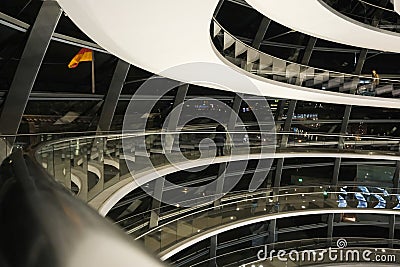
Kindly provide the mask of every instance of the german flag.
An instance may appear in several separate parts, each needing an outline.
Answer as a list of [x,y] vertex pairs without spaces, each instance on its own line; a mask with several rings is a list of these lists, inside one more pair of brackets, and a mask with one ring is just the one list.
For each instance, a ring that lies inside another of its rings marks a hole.
[[68,68],[76,68],[80,62],[87,61],[92,61],[93,59],[93,52],[91,49],[83,48],[74,56],[74,57],[68,65]]

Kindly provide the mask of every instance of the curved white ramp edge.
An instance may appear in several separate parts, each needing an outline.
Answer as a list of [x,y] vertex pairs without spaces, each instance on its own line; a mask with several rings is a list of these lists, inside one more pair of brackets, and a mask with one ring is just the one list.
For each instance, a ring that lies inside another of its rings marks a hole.
[[224,232],[248,225],[249,225],[270,220],[299,216],[311,215],[328,214],[326,213],[333,214],[331,213],[338,214],[346,213],[353,214],[374,214],[387,215],[400,214],[400,212],[391,210],[375,209],[320,209],[318,210],[296,211],[277,214],[272,214],[267,216],[263,215],[258,217],[254,217],[235,222],[228,224],[223,225],[207,231],[202,232],[192,237],[185,239],[177,244],[164,251],[159,254],[160,258],[164,261],[183,250],[201,241]]
[[[130,176],[130,177],[122,180],[118,183],[105,190],[88,203],[88,204],[98,211],[100,215],[105,216],[119,200],[140,186],[145,184],[160,177],[183,170],[210,164],[209,163],[209,159],[204,159],[202,160],[194,160],[185,162],[182,164],[175,164],[175,166],[165,166],[160,168],[155,172],[154,170],[146,172],[140,173],[134,177]],[[290,152],[286,153],[264,154],[237,155],[233,156],[218,157],[214,159],[213,163],[217,163],[226,162],[227,160],[234,161],[257,159],[276,158],[346,158],[361,159],[390,160],[395,161],[399,160],[400,156],[388,155],[383,155],[348,153],[329,153],[307,152]]]
[[343,15],[336,11],[320,0],[305,0],[301,1],[297,0],[246,0],[247,3],[264,15],[285,26],[300,32],[308,34],[315,37],[343,44],[376,50],[400,53],[400,34],[393,32],[380,29],[357,21]]
[[[121,0],[117,1],[99,0],[58,0],[62,8],[75,23],[91,38],[108,51],[126,61],[150,72],[180,81],[207,86],[213,88],[237,92],[281,98],[287,98],[299,100],[352,105],[396,108],[400,108],[400,100],[375,97],[348,95],[339,93],[320,91],[263,79],[239,69],[226,66],[217,55],[210,39],[210,26],[214,10],[218,4],[218,0],[171,0],[167,1],[157,0]],[[205,81],[204,71],[193,71],[171,70],[171,68],[188,64],[201,63],[219,65],[218,73],[212,74],[219,79],[217,83],[212,77]],[[243,79],[244,75],[255,86],[256,90],[231,81]],[[297,1],[303,3],[308,1]]]
[[394,11],[396,11],[400,16],[400,0],[391,0],[392,4],[393,2],[394,7]]

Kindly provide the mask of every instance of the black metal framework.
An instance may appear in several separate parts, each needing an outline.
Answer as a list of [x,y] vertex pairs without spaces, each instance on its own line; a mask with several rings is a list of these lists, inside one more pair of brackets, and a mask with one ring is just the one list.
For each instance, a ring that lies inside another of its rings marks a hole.
[[43,1],[41,9],[31,30],[16,72],[14,76],[14,79],[9,90],[0,115],[0,133],[4,134],[15,135],[18,133],[18,129],[35,80],[55,29],[62,12],[62,11],[56,1]]
[[[61,11],[53,1],[44,1],[43,6],[52,6],[53,12],[48,13],[44,16],[39,13],[37,22],[32,27],[30,34],[33,39],[29,38],[24,52],[30,55],[33,53],[31,47],[42,48],[41,54],[36,61],[35,68],[32,68],[30,73],[25,72],[24,64],[31,64],[21,60],[21,66],[15,76],[15,82],[12,86],[3,107],[2,113],[0,117],[0,133],[16,134],[19,126],[16,122],[14,114],[20,114],[21,117],[28,99],[53,99],[58,98],[62,100],[68,99],[89,100],[103,100],[103,95],[67,95],[57,96],[46,94],[34,93],[30,93],[31,89],[50,40],[60,41],[64,43],[86,47],[105,53],[107,53],[95,44],[59,34],[54,33],[55,28]],[[98,131],[109,131],[113,115],[118,103],[123,97],[129,100],[129,95],[121,96],[121,92],[130,67],[128,63],[119,60],[110,86],[106,96],[99,122]],[[261,46],[264,42],[264,36],[271,22],[269,19],[264,17],[253,41],[253,46],[257,48]],[[0,14],[0,23],[10,25],[15,30],[26,32],[30,27],[28,24],[13,20],[3,14]],[[304,49],[302,64],[308,64],[316,44],[316,38],[310,38],[306,47],[300,45],[295,47]],[[291,128],[297,100],[290,100],[287,117],[283,124],[284,131],[289,131]],[[38,27],[44,17],[54,23],[46,23],[47,38],[41,42],[33,38],[37,37]],[[183,103],[187,93],[188,85],[183,85],[178,89],[173,106],[174,108]],[[279,159],[278,161],[275,175],[274,186],[279,188],[281,181],[281,176],[284,163],[284,159]],[[276,219],[269,223],[268,242],[273,243],[277,241]],[[155,200],[152,203],[152,208],[154,212],[149,226],[154,227],[158,225],[159,215],[156,210],[160,208],[160,202]],[[363,49],[360,53],[355,70],[356,74],[360,74],[368,54],[367,50]],[[350,117],[351,110],[351,106],[348,106],[342,121],[341,133],[345,133],[347,129]],[[341,162],[341,158],[335,159],[333,184],[337,185]],[[211,238],[210,258],[217,256],[217,244],[218,238],[215,236]],[[393,239],[395,232],[395,215],[390,218],[389,231],[389,238]],[[330,214],[328,220],[328,238],[332,237],[334,221],[334,216]],[[233,104],[233,110],[239,110],[241,101],[240,96],[235,96]],[[399,172],[400,166],[397,162],[397,170],[394,176],[394,185],[399,188]],[[160,184],[156,193],[157,197],[161,197],[163,186],[162,180],[164,177],[159,179]],[[18,97],[15,88],[25,88],[24,96],[22,101],[16,101],[22,96],[18,90]],[[280,108],[280,112],[284,110],[286,99],[279,102]],[[225,168],[222,163],[218,172],[222,173]],[[343,144],[339,140],[338,148],[343,148]],[[284,147],[287,142],[287,138],[282,140]],[[22,164],[20,159],[13,164]],[[236,1],[243,5],[247,4],[241,1]],[[14,111],[16,107],[20,110],[18,112]],[[2,259],[0,254],[0,264]],[[27,172],[23,175],[27,176]],[[131,212],[128,208],[127,212]],[[30,163],[28,167],[31,168]]]
[[106,132],[110,130],[111,125],[112,121],[121,93],[123,87],[128,73],[129,72],[130,64],[121,60],[119,60],[116,67],[109,89],[107,92],[102,109],[98,124],[97,130],[100,132]]

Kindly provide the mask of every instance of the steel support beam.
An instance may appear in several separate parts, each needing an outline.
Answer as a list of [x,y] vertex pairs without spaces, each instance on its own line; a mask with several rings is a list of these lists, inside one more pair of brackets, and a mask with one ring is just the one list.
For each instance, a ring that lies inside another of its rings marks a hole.
[[[225,175],[227,163],[225,162],[219,164],[217,177],[221,177],[217,180],[216,187],[216,189],[215,194],[217,195],[221,194],[221,197],[222,197],[223,190],[224,186]],[[217,198],[214,202],[214,208],[215,206],[218,210],[218,206],[219,206],[221,202],[221,198],[219,198]]]
[[341,162],[341,158],[335,158],[334,165],[333,175],[332,182],[333,185],[338,185],[338,181],[340,169]]
[[26,106],[35,81],[52,36],[62,13],[60,6],[54,1],[44,1],[30,32],[24,49],[15,74],[2,109],[0,116],[0,134],[16,135]]
[[[382,18],[385,11],[383,10],[385,9],[377,8],[373,17],[373,19],[371,25],[375,27],[379,27],[378,26]],[[379,5],[383,7],[388,5],[389,1],[389,0],[381,0],[379,4]],[[398,0],[390,0],[393,3],[394,7],[394,11],[396,11],[396,4],[398,7]]]
[[176,111],[171,114],[171,117],[169,121],[168,127],[168,131],[176,131],[182,111],[182,105],[184,102],[189,88],[189,84],[183,84],[178,87],[175,97],[172,109],[176,109]]
[[389,244],[388,244],[390,248],[393,248],[393,241],[395,237],[395,229],[396,219],[396,215],[389,215]]
[[266,17],[263,17],[257,32],[253,41],[252,46],[253,47],[258,50],[259,49],[267,31],[272,20]]
[[[158,226],[159,216],[159,212],[161,205],[160,201],[162,198],[165,181],[165,177],[163,177],[158,179],[157,178],[154,188],[152,209],[151,213],[150,224],[150,228]],[[179,118],[181,114],[182,108],[181,104],[184,102],[189,86],[188,84],[184,84],[179,86],[174,100],[173,109],[177,108],[178,112],[174,113],[170,119],[172,123],[168,123],[168,130],[176,131],[177,125],[179,121]],[[165,144],[167,150],[172,149],[174,138],[174,134],[169,136],[170,138],[167,136],[166,146]]]
[[362,73],[363,67],[367,57],[368,51],[368,49],[361,49],[360,55],[359,55],[355,69],[354,74],[359,75]]
[[117,64],[111,81],[109,89],[107,92],[102,109],[97,128],[97,132],[106,132],[110,130],[115,111],[117,107],[119,98],[123,88],[125,80],[129,71],[130,64],[120,59]]
[[[393,188],[396,188],[396,193],[400,194],[400,161],[396,161],[396,166],[395,171],[393,177]],[[398,149],[400,152],[400,142],[399,145]]]
[[282,116],[284,111],[284,106],[285,108],[286,102],[288,100],[283,99],[278,102],[278,104],[277,109],[274,117],[275,121],[279,121],[282,120]]
[[275,188],[279,188],[280,186],[282,173],[284,160],[283,158],[281,158],[277,159],[275,174],[274,178],[274,182],[273,187]]
[[277,241],[277,223],[276,219],[274,219],[269,221],[268,230],[269,234],[267,239],[267,243],[276,243]]
[[331,246],[332,244],[334,222],[335,214],[328,214],[327,223],[327,234],[328,242],[327,246]]
[[[108,54],[108,51],[105,50],[101,48],[101,47],[94,43],[82,40],[72,37],[57,33],[53,33],[52,40],[71,45],[92,49],[92,50]],[[27,32],[30,27],[30,25],[5,14],[0,12],[0,24],[21,32]]]
[[309,40],[305,49],[303,57],[301,61],[301,64],[306,65],[308,65],[312,55],[313,50],[314,50],[317,39],[317,38],[310,36]]
[[[348,105],[345,109],[344,115],[342,121],[340,132],[340,134],[345,134],[347,130],[350,118],[352,107],[353,106]],[[335,158],[334,168],[333,172],[332,183],[333,185],[337,185],[339,176],[341,162],[341,158]],[[339,137],[338,144],[338,148],[343,150],[344,146],[344,141],[342,137]]]
[[117,220],[118,220],[124,217],[133,213],[142,203],[142,201],[138,199],[132,201],[132,203],[124,210],[118,215]]
[[27,32],[28,28],[29,30],[30,25],[26,23],[16,19],[8,15],[1,12],[0,13],[0,24],[2,25],[18,31],[23,32]]
[[229,121],[227,125],[228,132],[234,130],[235,130],[236,125],[239,114],[240,109],[242,102],[243,97],[244,99],[244,94],[236,94],[233,100],[231,116],[230,115]]
[[218,3],[216,8],[214,12],[214,17],[218,17],[216,16],[218,15],[221,8],[224,2],[224,0],[220,0],[219,3]]
[[[345,109],[344,115],[342,121],[340,132],[340,134],[346,134],[349,122],[352,109],[352,107],[351,105],[347,105]],[[344,142],[343,138],[339,138],[339,149],[343,149],[344,147]]]
[[[227,123],[227,129],[228,135],[230,131],[235,131],[235,129],[239,112],[242,102],[242,100],[244,96],[243,94],[236,94],[233,101],[232,107],[232,111],[230,115],[229,120]],[[221,198],[223,193],[224,185],[225,175],[227,164],[225,161],[224,163],[220,163],[218,169],[217,177],[221,177],[217,181],[215,195],[221,194]],[[221,203],[221,199],[217,198],[214,202],[214,207],[218,207]]]
[[210,238],[210,258],[209,267],[216,267],[217,265],[216,256],[217,258],[217,251],[218,241],[218,237],[219,236],[215,235]]
[[[236,126],[238,116],[240,108],[244,95],[242,94],[238,94],[234,96],[232,107],[232,111],[230,115],[229,120],[227,123],[227,132],[234,131]],[[217,181],[215,194],[217,195],[223,193],[225,174],[227,163],[225,162],[219,164],[217,177],[221,177]],[[220,205],[220,198],[218,198],[218,199],[214,201],[214,206],[216,207]]]
[[[290,130],[296,107],[297,103],[297,100],[290,100],[287,115],[287,117],[284,123],[283,130],[284,132],[288,132]],[[274,193],[275,195],[278,191],[277,187],[278,189],[280,186],[281,180],[284,161],[284,158],[279,158],[277,160],[273,186],[275,188]],[[287,146],[288,139],[288,135],[283,134],[282,137],[280,144],[280,148],[286,148]]]
[[179,85],[174,101],[173,108],[177,108],[176,107],[184,102],[189,88],[189,84],[184,84],[180,86]]
[[[283,127],[283,131],[286,132],[290,131],[294,115],[295,110],[297,105],[297,100],[290,100],[288,108],[287,117],[284,123]],[[306,66],[309,62],[311,58],[312,53],[316,43],[317,38],[311,37],[310,37],[309,41],[306,47],[305,52],[302,58],[301,63]],[[274,187],[279,187],[281,182],[282,171],[284,162],[284,158],[282,158],[277,160],[277,164],[275,173],[274,182]],[[283,135],[281,140],[280,147],[281,148],[285,148],[287,147],[288,137],[287,135]],[[295,83],[300,84],[300,80]],[[286,104],[283,101],[282,105]],[[276,115],[279,116],[279,114]]]
[[396,161],[396,167],[395,172],[393,176],[393,187],[396,188],[397,188],[397,193],[400,193],[400,189],[399,191],[400,185],[400,161]]
[[[182,111],[182,104],[184,103],[187,93],[189,86],[189,84],[183,84],[178,87],[175,97],[172,109],[175,111],[171,113],[169,118],[167,126],[166,124],[167,130],[169,132],[173,132],[177,131],[177,129]],[[174,139],[179,135],[173,134],[167,134],[169,135],[165,135],[165,142],[164,149],[169,152],[172,150],[174,143]]]
[[149,227],[152,228],[157,227],[158,225],[160,213],[161,203],[160,199],[161,201],[163,194],[163,190],[165,182],[165,177],[161,177],[157,179],[156,179],[154,183],[155,183],[153,195],[152,206],[150,214],[150,218]]
[[[297,103],[297,100],[290,100],[288,108],[287,116],[285,122],[284,121],[283,131],[286,132],[290,131],[290,130],[292,123]],[[287,135],[283,135],[281,141],[280,147],[282,148],[286,148],[287,145],[288,137]]]
[[[310,60],[312,53],[313,49],[314,49],[317,38],[313,37],[310,36],[306,46],[305,46],[301,64],[303,64],[307,65],[307,64]],[[296,48],[292,56],[288,58],[289,61],[296,62],[298,61],[302,48],[298,47],[299,48]],[[305,40],[305,35],[301,35],[297,37],[299,45],[300,44],[303,43],[304,38]],[[292,32],[291,30],[289,33]]]
[[[374,13],[371,25],[377,28],[383,16],[384,12],[384,10],[382,9],[376,9],[375,13]],[[367,49],[362,49],[361,52],[359,59],[359,61],[363,60],[362,64],[363,65],[366,59],[368,51]],[[382,5],[380,6],[386,6],[389,2],[389,0],[382,0],[380,4]],[[362,67],[359,69],[356,68],[356,74],[361,74],[362,68],[364,66],[360,66]],[[395,6],[394,0],[391,0],[391,1]],[[363,54],[364,52],[365,54],[365,55]],[[395,8],[396,10],[396,5]]]

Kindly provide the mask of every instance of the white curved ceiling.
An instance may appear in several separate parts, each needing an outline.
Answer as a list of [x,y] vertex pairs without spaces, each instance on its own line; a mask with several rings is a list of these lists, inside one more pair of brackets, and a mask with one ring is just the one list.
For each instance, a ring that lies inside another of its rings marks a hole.
[[295,30],[301,32],[323,39],[339,43],[376,50],[386,51],[400,53],[400,34],[384,30],[358,22],[342,15],[338,12],[334,10],[320,0],[250,0],[246,0],[251,6],[266,16],[277,22]]
[[[210,87],[224,90],[275,97],[320,102],[379,107],[400,108],[400,101],[395,99],[385,99],[374,97],[348,95],[339,93],[325,92],[258,78],[236,68],[227,67],[216,54],[210,40],[210,25],[213,13],[218,3],[218,0],[123,0],[114,1],[104,0],[58,0],[62,8],[75,23],[91,38],[109,52],[130,63],[153,73],[160,74],[169,78],[185,82],[204,85],[204,76],[201,71],[188,73],[183,71],[165,71],[184,64],[204,62],[225,67],[214,75],[219,77],[218,84],[206,84]],[[243,77],[245,74],[258,90],[251,90],[247,87],[232,83],[235,77]],[[285,9],[281,9],[280,13],[285,14]],[[302,3],[307,2],[294,0]]]

